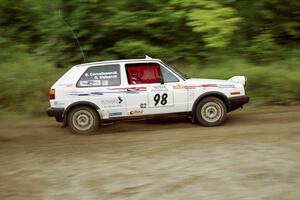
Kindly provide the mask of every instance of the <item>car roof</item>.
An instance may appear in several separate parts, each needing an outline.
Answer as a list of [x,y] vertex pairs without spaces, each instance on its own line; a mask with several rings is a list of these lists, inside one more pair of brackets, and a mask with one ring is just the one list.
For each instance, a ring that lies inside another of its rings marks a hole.
[[132,62],[136,62],[153,61],[162,61],[159,59],[154,59],[148,56],[145,57],[147,58],[141,59],[127,59],[117,60],[101,61],[86,63],[81,64],[73,66],[76,67],[93,66],[95,65],[117,63]]

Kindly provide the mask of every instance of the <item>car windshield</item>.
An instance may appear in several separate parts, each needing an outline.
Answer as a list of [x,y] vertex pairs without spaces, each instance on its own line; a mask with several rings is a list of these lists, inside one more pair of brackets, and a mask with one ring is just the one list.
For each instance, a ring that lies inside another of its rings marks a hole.
[[185,80],[188,79],[189,79],[191,78],[187,75],[177,70],[176,70],[172,67],[163,61],[162,62],[163,64],[172,71]]

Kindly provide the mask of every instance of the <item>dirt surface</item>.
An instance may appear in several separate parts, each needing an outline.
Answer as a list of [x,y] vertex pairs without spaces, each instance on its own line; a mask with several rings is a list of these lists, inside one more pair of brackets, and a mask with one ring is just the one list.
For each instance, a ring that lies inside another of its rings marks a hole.
[[132,122],[124,122],[100,128],[96,135],[88,136],[79,136],[71,134],[68,129],[62,127],[51,118],[28,120],[0,122],[0,199],[50,199],[74,200],[89,199],[141,199],[200,200],[204,199],[213,200],[223,199],[238,200],[242,199],[253,200],[263,199],[278,200],[300,200],[300,106],[259,109],[259,111],[247,109],[230,114],[225,124],[220,127],[206,128],[182,119],[172,119]]

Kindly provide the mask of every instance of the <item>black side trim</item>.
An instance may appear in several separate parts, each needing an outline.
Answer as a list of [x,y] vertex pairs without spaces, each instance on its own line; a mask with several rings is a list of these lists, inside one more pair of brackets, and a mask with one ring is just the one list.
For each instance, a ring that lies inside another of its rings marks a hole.
[[126,121],[143,120],[159,118],[180,117],[185,116],[191,116],[191,112],[179,112],[181,113],[177,113],[161,114],[144,115],[140,116],[134,116],[118,117],[106,119],[101,120],[102,123],[111,122],[122,121]]
[[64,108],[53,108],[51,107],[46,110],[48,111],[46,111],[48,116],[51,117],[55,117],[59,119],[62,119],[64,111]]
[[235,110],[239,108],[242,108],[244,104],[248,103],[250,98],[247,96],[236,96],[238,97],[233,97],[229,98],[229,107],[228,112]]
[[227,96],[220,92],[208,92],[206,93],[205,93],[199,96],[195,101],[193,105],[192,112],[194,114],[195,114],[198,102],[199,102],[204,98],[209,96],[213,96],[221,98],[221,101],[222,99],[227,107],[227,111],[229,108],[229,104],[230,106]]

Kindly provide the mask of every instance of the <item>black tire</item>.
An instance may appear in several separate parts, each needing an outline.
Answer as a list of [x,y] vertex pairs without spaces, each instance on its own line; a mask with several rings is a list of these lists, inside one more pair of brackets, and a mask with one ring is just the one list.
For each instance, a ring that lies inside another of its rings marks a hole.
[[225,120],[227,115],[227,108],[222,100],[216,97],[206,97],[199,102],[196,109],[196,117],[198,122],[204,126],[210,127],[214,126],[218,126],[224,123]]
[[78,134],[87,135],[85,134],[90,134],[96,131],[99,125],[99,116],[95,109],[85,106],[80,106],[72,109],[69,113],[67,117],[67,121],[68,125],[73,133]]

